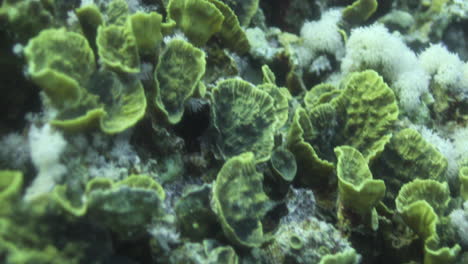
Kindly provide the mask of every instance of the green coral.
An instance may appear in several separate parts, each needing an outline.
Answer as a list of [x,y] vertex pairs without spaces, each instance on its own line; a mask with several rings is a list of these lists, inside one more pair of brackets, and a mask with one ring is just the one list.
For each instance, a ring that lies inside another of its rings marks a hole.
[[218,83],[217,87],[212,91],[212,124],[215,135],[214,141],[215,153],[222,158],[226,159],[242,153],[250,151],[254,152],[257,161],[265,161],[269,159],[274,145],[273,134],[277,120],[276,111],[273,98],[266,92],[245,81],[238,79],[228,79]]
[[359,150],[368,161],[372,160],[382,152],[384,146],[390,139],[390,135],[389,131],[393,126],[398,117],[398,108],[396,99],[393,92],[376,72],[371,70],[361,72],[353,73],[346,79],[345,88],[341,96],[337,97],[334,102],[337,108],[339,117],[343,116],[344,122],[338,122],[344,125],[337,138],[340,143],[336,145],[349,145],[354,147]]
[[134,125],[144,116],[146,108],[146,99],[143,87],[140,81],[132,78],[127,78],[110,71],[98,71],[93,74],[92,78],[88,81],[85,92],[86,96],[77,107],[69,110],[63,110],[56,119],[50,122],[55,126],[68,131],[76,131],[83,130],[98,125],[102,131],[109,134],[113,134],[121,132]]
[[262,71],[263,80],[263,84],[271,84],[276,85],[276,77],[274,73],[269,67],[270,66],[266,65],[267,64],[263,65],[261,69]]
[[319,264],[354,264],[359,263],[359,258],[355,250],[351,249],[344,252],[342,252],[335,254],[330,254],[326,256],[321,259]]
[[99,26],[104,25],[104,18],[98,7],[94,4],[90,4],[76,9],[75,12],[79,22],[82,30],[94,52],[97,52],[96,39]]
[[98,29],[96,41],[97,42],[98,52],[102,63],[110,69],[124,73],[138,73],[140,70],[140,59],[138,53],[137,42],[129,24],[127,24],[123,26],[114,25],[104,26],[100,26]]
[[395,202],[397,209],[401,213],[410,208],[411,204],[420,201],[424,201],[429,204],[436,214],[442,214],[447,208],[448,204],[450,200],[450,195],[447,183],[440,183],[436,181],[432,180],[416,179],[404,185],[400,190],[397,198]]
[[120,239],[131,239],[137,237],[146,232],[147,226],[156,220],[164,217],[164,212],[162,208],[162,204],[165,198],[165,192],[162,186],[150,177],[146,175],[137,175],[133,174],[122,180],[117,182],[104,178],[95,178],[87,183],[84,195],[85,198],[83,203],[77,204],[71,200],[67,195],[67,188],[64,186],[57,186],[48,198],[56,205],[56,209],[75,217],[86,217],[108,228],[117,234]]
[[44,30],[37,36],[29,41],[24,51],[28,64],[28,71],[33,81],[43,89],[54,105],[61,107],[72,107],[77,105],[83,95],[82,88],[96,69],[94,54],[87,41],[82,35],[73,32],[69,32],[63,29],[50,29]]
[[42,30],[51,26],[54,20],[53,15],[47,7],[45,3],[47,1],[25,0],[4,0],[0,8],[0,21],[8,25],[8,27],[11,31],[11,35],[22,42],[27,40],[27,39],[36,35]]
[[125,24],[129,15],[129,8],[126,0],[112,0],[111,2],[106,5],[105,6],[105,2],[101,3],[100,7],[104,10],[103,12],[105,15],[107,24],[109,25],[112,24],[122,26]]
[[167,7],[168,19],[174,20],[179,28],[180,28],[193,44],[200,46],[204,45],[209,40],[213,34],[220,31],[222,27],[224,19],[222,12],[220,12],[216,6],[205,0],[171,0]]
[[377,0],[358,0],[353,3],[353,4],[346,7],[343,11],[343,18],[351,23],[355,24],[359,24],[364,22],[369,19],[370,16],[377,10],[378,4]]
[[220,30],[219,35],[223,42],[223,45],[232,50],[241,53],[241,54],[249,52],[250,46],[247,37],[240,25],[237,17],[230,7],[222,2],[218,0],[207,0],[211,3],[223,14],[224,20],[222,26]]
[[468,166],[464,166],[459,169],[460,191],[460,193],[461,197],[465,200],[468,200]]
[[206,62],[205,59],[205,53],[182,39],[174,39],[168,43],[165,49],[161,55],[155,71],[156,92],[155,105],[164,113],[171,124],[176,124],[181,120],[184,112],[184,105],[187,99],[192,96],[200,81],[204,74]]
[[385,149],[378,161],[373,164],[372,168],[376,175],[387,181],[388,186],[392,191],[387,196],[392,199],[392,193],[395,193],[401,185],[410,181],[415,178],[436,180],[441,181],[445,181],[445,174],[448,164],[447,160],[434,146],[429,143],[414,129],[408,128],[400,131],[394,135]]
[[437,233],[437,226],[439,219],[447,209],[450,198],[449,190],[447,184],[428,179],[417,179],[404,185],[401,189],[395,202],[397,210],[401,215],[404,221],[415,233],[419,235],[424,244],[424,264],[452,263],[454,262],[461,248],[457,243],[452,248],[440,246],[440,239]]
[[0,216],[6,215],[10,214],[13,206],[13,201],[19,197],[21,190],[23,182],[23,174],[19,171],[5,170],[1,170],[0,173]]
[[347,145],[355,148],[362,154],[367,162],[371,161],[383,151],[385,145],[390,139],[391,135],[389,131],[398,117],[398,109],[396,99],[393,92],[375,71],[367,71],[353,73],[345,79],[342,90],[338,96],[332,86],[325,86],[317,87],[306,95],[308,109],[298,108],[288,133],[287,146],[294,154],[298,163],[298,170],[302,172],[297,176],[304,184],[317,187],[330,181],[330,177],[336,160],[333,154],[333,147]]
[[140,54],[153,54],[158,46],[163,40],[163,36],[161,31],[162,25],[162,15],[156,12],[152,12],[148,13],[137,12],[137,13],[130,15],[130,22],[133,34],[135,35],[137,46]]
[[224,0],[225,3],[230,6],[239,18],[240,24],[245,27],[249,26],[250,23],[253,17],[257,11],[259,7],[259,0]]
[[[47,194],[26,203],[20,197],[23,180],[22,172],[16,171],[0,171],[1,186],[0,193],[2,208],[0,212],[0,252],[3,262],[12,264],[35,263],[41,264],[78,263],[89,263],[89,254],[93,255],[92,259],[96,261],[102,258],[104,254],[109,253],[104,250],[105,246],[95,245],[91,247],[88,243],[90,239],[99,239],[103,242],[107,243],[96,229],[82,222],[75,222],[64,215],[62,208],[56,208],[64,205],[62,198],[64,187],[58,191],[54,190],[51,194]],[[69,201],[65,201],[66,205],[70,205]]]
[[285,125],[288,120],[289,116],[289,103],[292,98],[292,96],[287,88],[281,87],[276,86],[276,76],[266,64],[262,66],[263,79],[263,83],[256,87],[268,93],[275,101],[274,105],[278,121],[276,126],[278,130]]
[[285,148],[278,148],[273,151],[271,156],[271,160],[270,160],[274,173],[282,179],[287,182],[292,182],[296,174],[297,170],[297,166],[296,161],[294,155],[290,151]]
[[219,172],[213,187],[212,207],[218,217],[226,237],[232,242],[238,245],[246,247],[257,247],[268,241],[271,237],[264,229],[262,221],[267,213],[271,210],[274,204],[263,191],[263,175],[257,172],[255,168],[256,161],[253,153],[247,152],[229,159],[223,166]]
[[342,93],[342,91],[338,89],[333,85],[328,83],[322,83],[312,87],[309,91],[308,90],[304,96],[304,102],[305,108],[309,110],[309,111],[318,106],[322,104],[330,102],[332,99],[338,96]]
[[104,225],[115,232],[124,239],[135,237],[146,231],[146,226],[153,220],[164,215],[162,208],[162,203],[165,197],[165,193],[162,187],[147,175],[130,175],[129,177],[119,182],[115,183],[109,180],[95,179],[88,183],[86,199],[87,215],[99,223]]
[[297,164],[297,174],[296,178],[304,185],[313,187],[326,186],[331,184],[331,176],[334,171],[334,164],[319,157],[314,148],[307,141],[311,135],[312,125],[306,111],[302,108],[298,108],[295,113],[293,120],[290,126],[286,140],[286,147],[294,154]]
[[378,223],[377,214],[375,207],[379,201],[383,198],[386,189],[385,184],[382,180],[374,180],[368,166],[366,161],[360,152],[353,148],[348,146],[335,147],[335,151],[338,161],[336,167],[338,179],[338,192],[340,204],[346,209],[349,209],[364,218],[363,220],[375,230],[378,228]]
[[180,199],[176,202],[175,211],[182,234],[185,236],[195,240],[200,240],[206,237],[214,236],[220,227],[217,223],[216,216],[210,207],[211,186],[207,184],[200,186],[193,186],[184,191],[184,193]]
[[26,57],[29,65],[28,69],[33,81],[45,91],[53,106],[60,111],[51,124],[72,131],[81,130],[99,124],[103,131],[110,134],[121,132],[134,124],[143,117],[146,109],[146,99],[142,85],[139,81],[133,78],[122,76],[110,71],[96,71],[94,54],[87,41],[82,35],[61,29],[51,29],[42,31],[37,37],[30,40],[25,50]]
[[[132,126],[144,116],[146,108],[146,99],[143,87],[140,81],[133,79],[128,79],[120,77],[117,73],[107,71],[95,73],[90,83],[93,86],[88,90],[93,91],[97,90],[95,94],[100,94],[100,100],[104,105],[104,110],[106,114],[100,119],[100,127],[105,133],[112,134],[120,132]],[[104,86],[107,90],[102,90]]]

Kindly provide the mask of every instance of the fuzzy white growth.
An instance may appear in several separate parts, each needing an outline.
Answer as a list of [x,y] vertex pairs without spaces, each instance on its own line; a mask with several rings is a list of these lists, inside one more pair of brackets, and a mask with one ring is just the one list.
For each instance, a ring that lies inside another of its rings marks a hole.
[[50,125],[47,124],[40,129],[33,125],[30,130],[29,135],[29,142],[31,157],[32,161],[38,172],[38,174],[27,190],[24,199],[27,200],[31,200],[40,195],[51,191],[56,184],[66,172],[66,167],[59,162],[60,158],[67,144],[67,143],[63,137],[59,132],[53,130]]
[[460,127],[455,130],[451,136],[453,140],[453,144],[455,152],[455,157],[458,162],[460,162],[464,160],[464,159],[468,159],[468,127]]
[[458,232],[458,236],[459,234],[461,244],[465,246],[468,246],[468,201],[465,201],[463,205],[464,209],[458,209],[453,211],[450,215],[450,219],[452,224],[456,229]]
[[333,9],[324,13],[319,21],[312,21],[304,23],[301,29],[300,34],[304,41],[303,45],[299,50],[299,58],[303,67],[309,64],[311,59],[313,59],[322,53],[326,53],[334,55],[336,59],[341,59],[344,54],[344,48],[343,37],[337,24],[341,21],[342,12],[339,10]]
[[163,43],[166,45],[173,40],[177,39],[182,40],[188,42],[189,42],[187,38],[182,31],[178,30],[176,30],[174,34],[166,36],[163,39]]
[[361,27],[352,30],[350,37],[346,45],[346,55],[342,62],[341,68],[345,74],[356,71],[368,69],[373,69],[380,73],[386,80],[390,82],[390,85],[397,94],[400,100],[400,104],[404,110],[411,112],[417,110],[421,103],[420,99],[421,95],[428,92],[429,80],[429,76],[422,68],[414,52],[409,49],[397,35],[392,35],[383,25],[375,24],[368,27]]
[[22,56],[24,48],[24,46],[22,44],[18,43],[14,45],[13,48],[13,53],[17,56]]
[[250,45],[250,51],[251,55],[255,58],[265,60],[263,61],[270,62],[284,49],[279,47],[279,44],[274,41],[270,40],[268,35],[278,34],[279,30],[274,28],[270,29],[270,34],[266,33],[258,27],[253,27],[255,28],[250,28],[246,29],[245,33],[247,38]]
[[79,24],[79,21],[77,16],[75,12],[73,11],[68,11],[67,14],[67,25],[70,27],[72,27]]
[[9,169],[20,169],[24,168],[29,160],[29,149],[27,139],[21,135],[16,133],[12,133],[4,136],[0,139],[0,162],[7,162]]
[[440,44],[436,44],[429,47],[420,54],[419,59],[423,68],[429,75],[433,76],[433,81],[437,84],[447,89],[456,93],[463,91],[468,91],[468,76],[464,72],[465,63],[461,61],[457,54],[452,53],[447,50],[446,47]]
[[83,7],[89,5],[94,4],[94,0],[82,0],[81,3],[80,7]]

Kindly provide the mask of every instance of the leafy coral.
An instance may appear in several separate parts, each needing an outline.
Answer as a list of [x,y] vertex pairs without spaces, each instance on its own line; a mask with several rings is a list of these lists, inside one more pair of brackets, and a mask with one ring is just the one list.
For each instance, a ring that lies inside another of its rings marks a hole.
[[467,123],[467,53],[463,50],[468,37],[462,26],[468,15],[462,1],[378,1],[364,1],[150,0],[3,0],[0,9],[0,86],[3,92],[0,125],[0,262],[11,263],[322,263],[464,263],[466,256],[466,210],[458,209],[467,196],[465,134]]

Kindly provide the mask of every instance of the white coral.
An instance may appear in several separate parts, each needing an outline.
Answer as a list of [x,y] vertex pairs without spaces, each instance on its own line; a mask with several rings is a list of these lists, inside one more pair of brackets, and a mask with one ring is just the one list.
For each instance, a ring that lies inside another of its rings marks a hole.
[[335,56],[336,59],[341,59],[344,54],[344,48],[343,37],[337,24],[341,21],[342,11],[335,9],[331,9],[323,14],[320,20],[305,22],[301,29],[300,34],[304,41],[303,45],[304,46],[297,50],[301,53],[299,56],[302,65],[305,66],[309,64],[311,59],[314,59],[322,53],[327,53]]
[[452,224],[456,229],[460,238],[461,245],[468,246],[468,201],[465,201],[463,205],[464,209],[458,209],[453,211],[450,215],[450,219]]
[[66,172],[66,167],[60,163],[60,158],[67,144],[67,143],[61,134],[55,130],[48,124],[40,128],[33,125],[29,132],[29,142],[31,157],[32,161],[38,172],[38,174],[27,190],[25,196],[25,200],[30,200],[40,195],[51,191],[56,184]]
[[468,77],[464,72],[465,63],[461,61],[457,54],[449,52],[446,47],[440,44],[432,45],[426,49],[419,55],[419,59],[424,69],[429,75],[433,76],[433,81],[437,84],[453,92],[458,93],[468,90]]

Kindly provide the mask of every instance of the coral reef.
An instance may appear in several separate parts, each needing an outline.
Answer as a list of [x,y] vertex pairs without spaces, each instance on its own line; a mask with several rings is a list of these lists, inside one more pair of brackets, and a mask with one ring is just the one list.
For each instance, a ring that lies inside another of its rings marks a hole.
[[468,3],[462,0],[346,0],[0,0],[0,107],[0,262],[8,264],[102,263],[155,264],[163,263],[230,264],[367,264],[376,263],[467,264],[468,256]]

